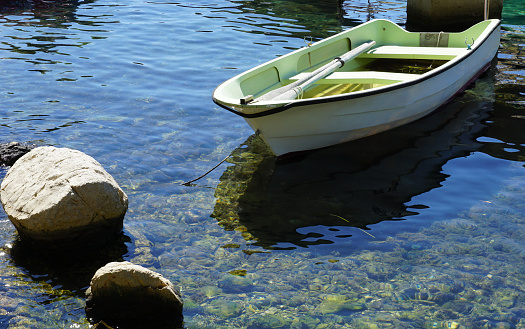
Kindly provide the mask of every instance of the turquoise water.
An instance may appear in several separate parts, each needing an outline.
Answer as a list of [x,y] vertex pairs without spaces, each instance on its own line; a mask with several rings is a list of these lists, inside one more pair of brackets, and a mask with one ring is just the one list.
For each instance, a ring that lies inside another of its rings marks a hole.
[[[66,254],[42,254],[17,242],[16,231],[2,211],[0,215],[0,328],[89,328],[84,312],[84,293],[95,270],[110,261],[127,260],[161,273],[182,289],[186,328],[344,328],[525,327],[523,204],[525,145],[523,113],[525,104],[524,69],[525,19],[521,1],[505,1],[502,41],[497,64],[469,90],[438,113],[401,129],[314,153],[290,163],[276,164],[242,119],[220,109],[210,100],[213,89],[224,80],[251,67],[305,45],[304,39],[318,40],[375,17],[405,23],[405,1],[346,1],[340,8],[331,1],[204,1],[182,2],[128,0],[124,2],[106,1],[19,2],[0,9],[0,74],[3,79],[0,95],[0,140],[74,148],[96,158],[126,191],[130,201],[122,238],[102,250],[82,250]],[[192,186],[180,184],[204,173],[232,152],[232,159]],[[9,168],[0,168],[1,178]]]

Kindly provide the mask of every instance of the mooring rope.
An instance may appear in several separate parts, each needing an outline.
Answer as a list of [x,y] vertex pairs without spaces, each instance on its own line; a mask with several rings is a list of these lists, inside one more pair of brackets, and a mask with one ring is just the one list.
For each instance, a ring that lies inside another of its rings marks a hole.
[[[442,31],[440,31],[438,35],[436,47],[439,47],[440,40],[442,35],[444,32]],[[434,59],[428,68],[431,69],[435,61],[435,59]]]
[[[223,163],[229,158],[233,155],[232,154],[231,152],[229,155],[225,157],[225,158],[212,168],[202,175],[192,180],[182,183],[181,185],[187,186],[191,186],[191,182],[192,183],[201,179],[206,176],[218,167]],[[258,136],[260,135],[260,130],[257,129],[255,132],[255,135]]]
[[231,157],[231,153],[216,165],[204,174],[192,180],[183,183],[180,185],[189,186],[190,186],[190,184],[196,181],[201,179],[206,176],[211,172],[218,167],[223,163],[230,157]]

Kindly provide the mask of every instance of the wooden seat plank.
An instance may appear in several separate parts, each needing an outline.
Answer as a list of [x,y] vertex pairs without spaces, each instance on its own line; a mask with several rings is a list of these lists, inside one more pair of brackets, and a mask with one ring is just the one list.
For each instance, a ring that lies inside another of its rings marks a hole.
[[419,59],[442,60],[450,60],[456,57],[464,54],[469,51],[467,48],[443,47],[417,47],[395,46],[381,46],[372,49],[361,55],[360,58],[383,58],[406,59]]
[[[384,83],[389,84],[394,82],[415,80],[416,79],[421,76],[417,74],[395,73],[391,72],[367,71],[354,71],[352,72],[334,72],[316,83],[321,84],[327,84],[350,83],[377,83],[379,84]],[[292,80],[297,80],[309,73],[301,73],[289,79]]]

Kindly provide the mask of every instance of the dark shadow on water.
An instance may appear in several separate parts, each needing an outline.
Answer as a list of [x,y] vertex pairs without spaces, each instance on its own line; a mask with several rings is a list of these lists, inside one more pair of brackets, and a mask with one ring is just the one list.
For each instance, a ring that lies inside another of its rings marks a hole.
[[[64,0],[62,1],[58,0],[54,1],[40,0],[0,0],[0,14],[8,14],[32,12],[36,17],[40,16],[42,17],[47,16],[47,17],[63,15],[69,12],[70,13],[74,11],[82,1],[76,0]],[[69,18],[69,15],[65,16]]]
[[[71,22],[77,22],[76,10],[82,4],[94,3],[97,0],[0,0],[0,18],[12,24],[23,26],[28,24],[27,16],[33,16],[34,19],[31,20],[31,26],[42,26],[60,28],[68,28]],[[55,38],[50,34],[44,38],[36,39],[32,44],[33,47],[39,47],[43,39],[51,40]],[[9,17],[12,15],[22,15],[25,17]],[[55,43],[60,43],[58,38]],[[59,36],[63,39],[65,37]]]
[[[226,14],[231,14],[233,9],[239,13],[231,17],[227,22],[227,27],[239,31],[257,34],[261,34],[277,36],[291,36],[299,38],[311,37],[316,40],[320,38],[324,38],[337,32],[341,32],[341,26],[347,21],[344,17],[344,11],[342,7],[342,1],[338,0],[322,0],[318,1],[308,0],[281,0],[259,1],[243,1],[231,0],[232,8],[221,8],[213,13],[216,15],[223,15],[222,11],[224,10]],[[255,20],[251,17],[255,15],[260,19]]]
[[223,174],[216,190],[217,201],[212,216],[227,230],[235,229],[244,233],[246,238],[255,240],[255,244],[270,249],[289,249],[336,243],[357,234],[373,234],[369,226],[383,221],[402,220],[417,213],[428,206],[409,203],[413,197],[439,187],[448,176],[442,173],[443,166],[452,159],[466,156],[481,149],[484,144],[477,141],[487,127],[483,122],[489,118],[494,105],[494,87],[493,74],[485,76],[463,95],[430,116],[408,125],[367,138],[308,153],[296,161],[277,163],[259,139],[254,136],[232,154],[232,164]]
[[525,134],[523,134],[523,126],[525,118],[525,94],[523,91],[525,88],[522,84],[512,84],[510,83],[497,85],[496,92],[497,99],[494,106],[495,110],[491,116],[485,123],[488,127],[485,131],[483,138],[478,140],[483,143],[481,151],[494,157],[511,161],[525,162]]
[[98,269],[110,262],[117,261],[123,261],[123,257],[128,251],[127,244],[132,240],[122,232],[115,240],[102,246],[71,249],[49,250],[37,247],[32,244],[18,240],[15,241],[11,250],[10,254],[13,264],[18,267],[23,269],[27,276],[37,282],[45,282],[51,285],[55,289],[66,290],[79,297],[84,298],[84,293],[88,286],[89,288],[90,280]]
[[[330,36],[347,28],[358,25],[374,18],[374,14],[385,11],[380,2],[361,1],[357,3],[345,2],[341,0],[280,0],[258,1],[230,0],[231,6],[216,8],[206,17],[223,19],[227,16],[225,28],[243,32],[276,36],[288,36],[315,41]],[[189,6],[186,2],[180,6]],[[191,6],[202,6],[196,4]]]
[[[25,31],[25,38],[14,36],[4,38],[2,49],[10,51],[10,56],[5,58],[25,60],[34,64],[45,63],[47,68],[35,66],[35,70],[44,74],[51,69],[46,64],[54,64],[58,62],[46,58],[26,58],[26,56],[33,56],[39,54],[59,53],[63,55],[67,55],[66,47],[84,47],[86,43],[80,42],[77,34],[65,32],[75,23],[84,26],[97,25],[98,18],[94,17],[78,16],[76,12],[79,6],[95,2],[96,0],[14,0],[0,0],[0,19],[6,26],[18,26]],[[36,31],[26,30],[26,26],[61,29],[60,33],[48,31]],[[11,30],[6,30],[4,34],[11,33]]]

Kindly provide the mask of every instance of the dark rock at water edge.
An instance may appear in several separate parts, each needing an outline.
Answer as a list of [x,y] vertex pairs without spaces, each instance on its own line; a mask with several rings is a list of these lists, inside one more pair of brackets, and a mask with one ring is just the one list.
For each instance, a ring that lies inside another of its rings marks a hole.
[[37,146],[33,145],[29,145],[21,144],[17,142],[13,142],[9,143],[0,143],[0,166],[11,166],[21,157],[27,153],[31,150]]

